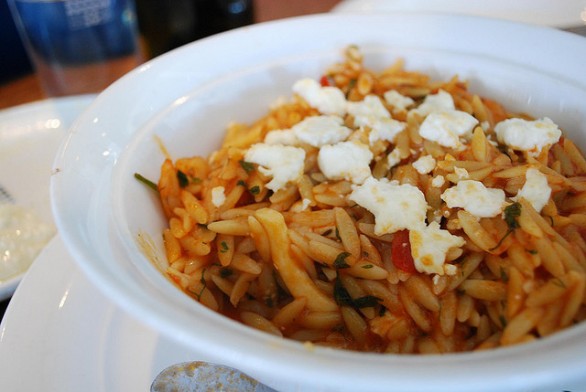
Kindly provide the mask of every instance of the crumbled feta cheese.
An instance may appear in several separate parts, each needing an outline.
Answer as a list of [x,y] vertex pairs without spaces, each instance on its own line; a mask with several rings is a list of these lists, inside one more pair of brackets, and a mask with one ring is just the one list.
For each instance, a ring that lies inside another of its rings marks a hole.
[[395,90],[390,90],[385,92],[383,96],[386,102],[393,107],[395,111],[404,111],[415,103],[413,99],[405,96],[401,94]]
[[419,131],[420,136],[428,140],[436,142],[445,147],[457,148],[461,146],[460,137],[470,136],[476,124],[478,124],[478,120],[466,112],[454,110],[452,111],[431,112],[425,119],[421,125]]
[[306,118],[302,121],[292,127],[292,130],[298,139],[303,142],[315,147],[320,147],[327,144],[334,144],[342,141],[348,138],[351,133],[351,130],[343,125],[343,119],[338,116],[312,116]]
[[455,105],[452,96],[444,90],[440,90],[435,94],[431,94],[426,96],[422,104],[421,104],[416,108],[410,111],[418,114],[423,117],[435,112],[454,111],[455,109]]
[[538,213],[542,210],[549,200],[552,190],[549,185],[546,176],[538,170],[533,168],[529,168],[526,173],[526,181],[522,188],[512,200],[517,201],[521,198],[523,198],[529,202]]
[[266,184],[267,188],[276,191],[284,187],[290,182],[297,182],[303,173],[305,162],[305,151],[300,148],[290,146],[274,145],[259,143],[250,147],[246,153],[244,159],[245,161],[255,163],[259,165],[258,170],[263,174],[272,177],[272,180]]
[[457,207],[462,208],[478,218],[491,217],[496,216],[502,212],[505,201],[505,194],[502,189],[486,188],[482,182],[471,180],[464,180],[458,182],[456,186],[446,189],[441,196],[441,199],[444,200],[449,208],[453,208]]
[[349,199],[373,213],[375,220],[375,234],[380,235],[391,233],[404,229],[419,229],[425,225],[426,214],[428,206],[424,194],[416,187],[409,184],[400,184],[395,181],[389,181],[385,179],[378,180],[372,177],[368,177],[361,186],[353,186],[353,192],[349,195]]
[[371,175],[370,164],[373,158],[373,154],[370,150],[368,146],[362,143],[353,141],[348,141],[330,145],[322,146],[318,154],[318,165],[322,173],[330,180],[348,180],[356,184],[361,184],[365,179]]
[[223,205],[226,199],[225,192],[225,188],[222,186],[219,186],[212,188],[211,192],[212,198],[212,204],[217,207],[219,207]]
[[532,155],[538,155],[544,147],[558,142],[561,135],[561,129],[547,117],[542,119],[533,121],[529,121],[517,118],[504,120],[495,125],[495,131],[498,141],[505,144],[511,148],[516,150],[527,151]]
[[454,172],[458,178],[458,179],[462,180],[470,178],[469,177],[469,173],[466,169],[458,167],[454,167]]
[[438,187],[438,188],[444,185],[445,181],[445,180],[444,176],[440,175],[437,175],[437,176],[433,178],[431,183],[433,187]]
[[323,87],[316,81],[309,78],[305,78],[296,82],[293,87],[293,91],[303,98],[310,106],[316,109],[323,114],[333,114],[343,116],[346,112],[346,99],[344,93],[336,87],[328,86]]
[[431,222],[429,226],[416,229],[410,230],[409,235],[409,239],[411,246],[411,251],[415,267],[420,272],[430,274],[436,274],[440,275],[449,274],[453,274],[455,271],[452,265],[445,265],[446,255],[450,249],[464,246],[465,240],[461,237],[453,235],[447,230],[442,230],[437,222]]
[[387,162],[390,168],[391,168],[397,165],[401,162],[402,158],[401,157],[401,152],[398,148],[394,148],[388,155],[387,160]]
[[283,145],[288,145],[292,146],[299,145],[300,141],[295,134],[290,128],[285,130],[275,130],[268,132],[265,136],[264,143],[274,145],[278,144]]
[[394,142],[396,138],[396,136],[406,128],[406,123],[404,123],[390,118],[388,119],[380,119],[376,121],[372,124],[371,131],[369,134],[369,141],[370,145],[372,145],[379,140]]
[[436,160],[430,155],[424,155],[426,156],[422,156],[414,162],[413,163],[413,167],[421,174],[427,174],[431,172],[435,168],[436,164]]
[[348,102],[348,113],[354,116],[354,122],[356,126],[368,126],[371,130],[369,137],[369,142],[371,145],[380,140],[385,140],[393,142],[397,134],[405,129],[406,125],[405,123],[392,119],[389,112],[384,106],[379,97],[374,95],[368,95],[362,101],[356,102]]
[[390,118],[390,114],[383,104],[379,97],[375,95],[368,95],[361,101],[347,103],[347,109],[349,114],[353,115],[355,119],[354,121],[357,126],[368,126],[371,119],[382,118]]

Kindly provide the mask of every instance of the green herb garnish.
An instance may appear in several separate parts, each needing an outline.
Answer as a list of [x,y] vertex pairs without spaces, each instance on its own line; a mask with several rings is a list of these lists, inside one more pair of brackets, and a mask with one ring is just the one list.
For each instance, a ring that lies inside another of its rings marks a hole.
[[372,264],[367,264],[365,265],[364,265],[360,268],[366,269],[370,269],[374,267]]
[[521,203],[515,202],[504,209],[504,219],[507,224],[508,229],[504,236],[500,239],[496,246],[488,250],[492,251],[498,248],[503,242],[515,229],[520,227],[517,219],[521,214]]
[[334,288],[333,295],[336,303],[340,306],[353,306],[353,300],[346,288],[343,285],[340,278],[336,277],[334,284]]
[[521,213],[521,205],[519,202],[515,202],[504,209],[504,219],[510,229],[516,229],[520,226],[517,220]]
[[229,246],[228,245],[225,241],[221,241],[220,246],[221,249],[220,250],[221,253],[225,253],[229,250]]
[[179,184],[181,188],[185,188],[189,183],[189,179],[187,175],[183,172],[180,170],[178,170],[177,173],[177,177]]
[[552,279],[553,284],[554,284],[559,287],[564,288],[564,289],[567,288],[564,282],[559,278],[556,278]]
[[333,264],[334,267],[338,269],[348,268],[351,266],[346,262],[346,258],[351,255],[350,254],[349,252],[340,252],[342,253],[338,254]]
[[199,293],[194,293],[194,294],[199,302],[203,293],[207,286],[207,283],[205,279],[205,274],[206,270],[205,267],[202,271],[202,275],[199,281],[202,283],[202,287]]
[[378,305],[381,300],[380,298],[370,295],[365,295],[367,296],[360,297],[353,300],[353,306],[356,308],[362,308],[373,307],[377,305]]
[[247,185],[245,181],[241,180],[240,179],[237,183],[238,186],[241,186],[246,187]]
[[332,229],[328,229],[322,233],[322,236],[328,236],[332,233]]
[[500,267],[500,277],[503,282],[508,282],[509,278],[504,268],[502,267]]
[[140,174],[138,173],[134,173],[134,177],[145,185],[153,190],[158,192],[158,186],[152,181],[146,178]]
[[338,275],[334,282],[334,298],[336,302],[339,306],[349,306],[357,309],[369,307],[373,307],[379,304],[381,300],[380,298],[374,296],[368,295],[354,299],[350,295],[346,288],[343,285],[341,280]]
[[225,278],[226,278],[232,275],[233,274],[233,270],[229,268],[221,268],[219,271],[220,277]]
[[253,163],[242,160],[239,161],[239,162],[241,166],[246,172],[247,173],[249,173],[255,169],[254,165]]
[[260,187],[257,185],[252,187],[249,190],[249,192],[253,195],[258,195],[260,192]]

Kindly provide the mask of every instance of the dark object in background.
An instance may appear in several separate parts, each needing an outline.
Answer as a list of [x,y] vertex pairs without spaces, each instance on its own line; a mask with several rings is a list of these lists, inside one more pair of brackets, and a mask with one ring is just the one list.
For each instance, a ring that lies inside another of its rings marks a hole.
[[147,47],[148,55],[151,58],[175,48],[204,37],[254,23],[253,0],[136,0],[136,6],[139,29]]
[[7,0],[0,0],[0,46],[2,54],[0,56],[0,84],[31,73],[33,72],[32,65],[27,55],[8,6]]

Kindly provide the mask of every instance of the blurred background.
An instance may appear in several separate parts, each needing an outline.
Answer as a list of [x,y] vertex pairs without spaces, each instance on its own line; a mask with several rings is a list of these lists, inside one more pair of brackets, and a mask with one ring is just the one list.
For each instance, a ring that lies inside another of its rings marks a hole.
[[[296,16],[330,11],[341,0],[135,0],[137,18],[141,40],[141,48],[145,61],[177,47],[213,34],[255,23]],[[35,100],[46,98],[34,75],[34,71],[16,28],[7,0],[0,0],[0,109]]]

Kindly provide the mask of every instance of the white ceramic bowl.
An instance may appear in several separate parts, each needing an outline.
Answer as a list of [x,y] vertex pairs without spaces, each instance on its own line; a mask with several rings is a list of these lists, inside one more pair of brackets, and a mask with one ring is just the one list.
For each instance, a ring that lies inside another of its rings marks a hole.
[[[203,357],[238,368],[281,390],[505,391],[571,390],[586,385],[586,323],[534,343],[489,351],[440,356],[403,356],[368,354],[321,348],[310,350],[296,342],[277,338],[244,326],[203,307],[171,285],[155,265],[164,261],[160,234],[165,223],[154,195],[132,177],[135,172],[157,180],[163,155],[153,135],[158,135],[173,157],[206,154],[218,146],[227,123],[233,120],[249,122],[261,116],[278,97],[290,94],[292,83],[304,76],[318,77],[325,67],[341,59],[342,49],[350,43],[361,46],[368,67],[380,69],[398,57],[406,59],[406,68],[429,73],[436,78],[448,78],[455,74],[470,81],[471,90],[502,102],[511,109],[553,118],[582,148],[586,147],[586,39],[546,28],[473,17],[406,13],[382,15],[320,15],[258,25],[205,39],[159,57],[127,75],[104,92],[74,124],[56,159],[52,181],[52,197],[57,226],[69,250],[94,283],[128,312],[194,350],[194,360]],[[142,253],[146,240],[152,240],[148,258]]]

